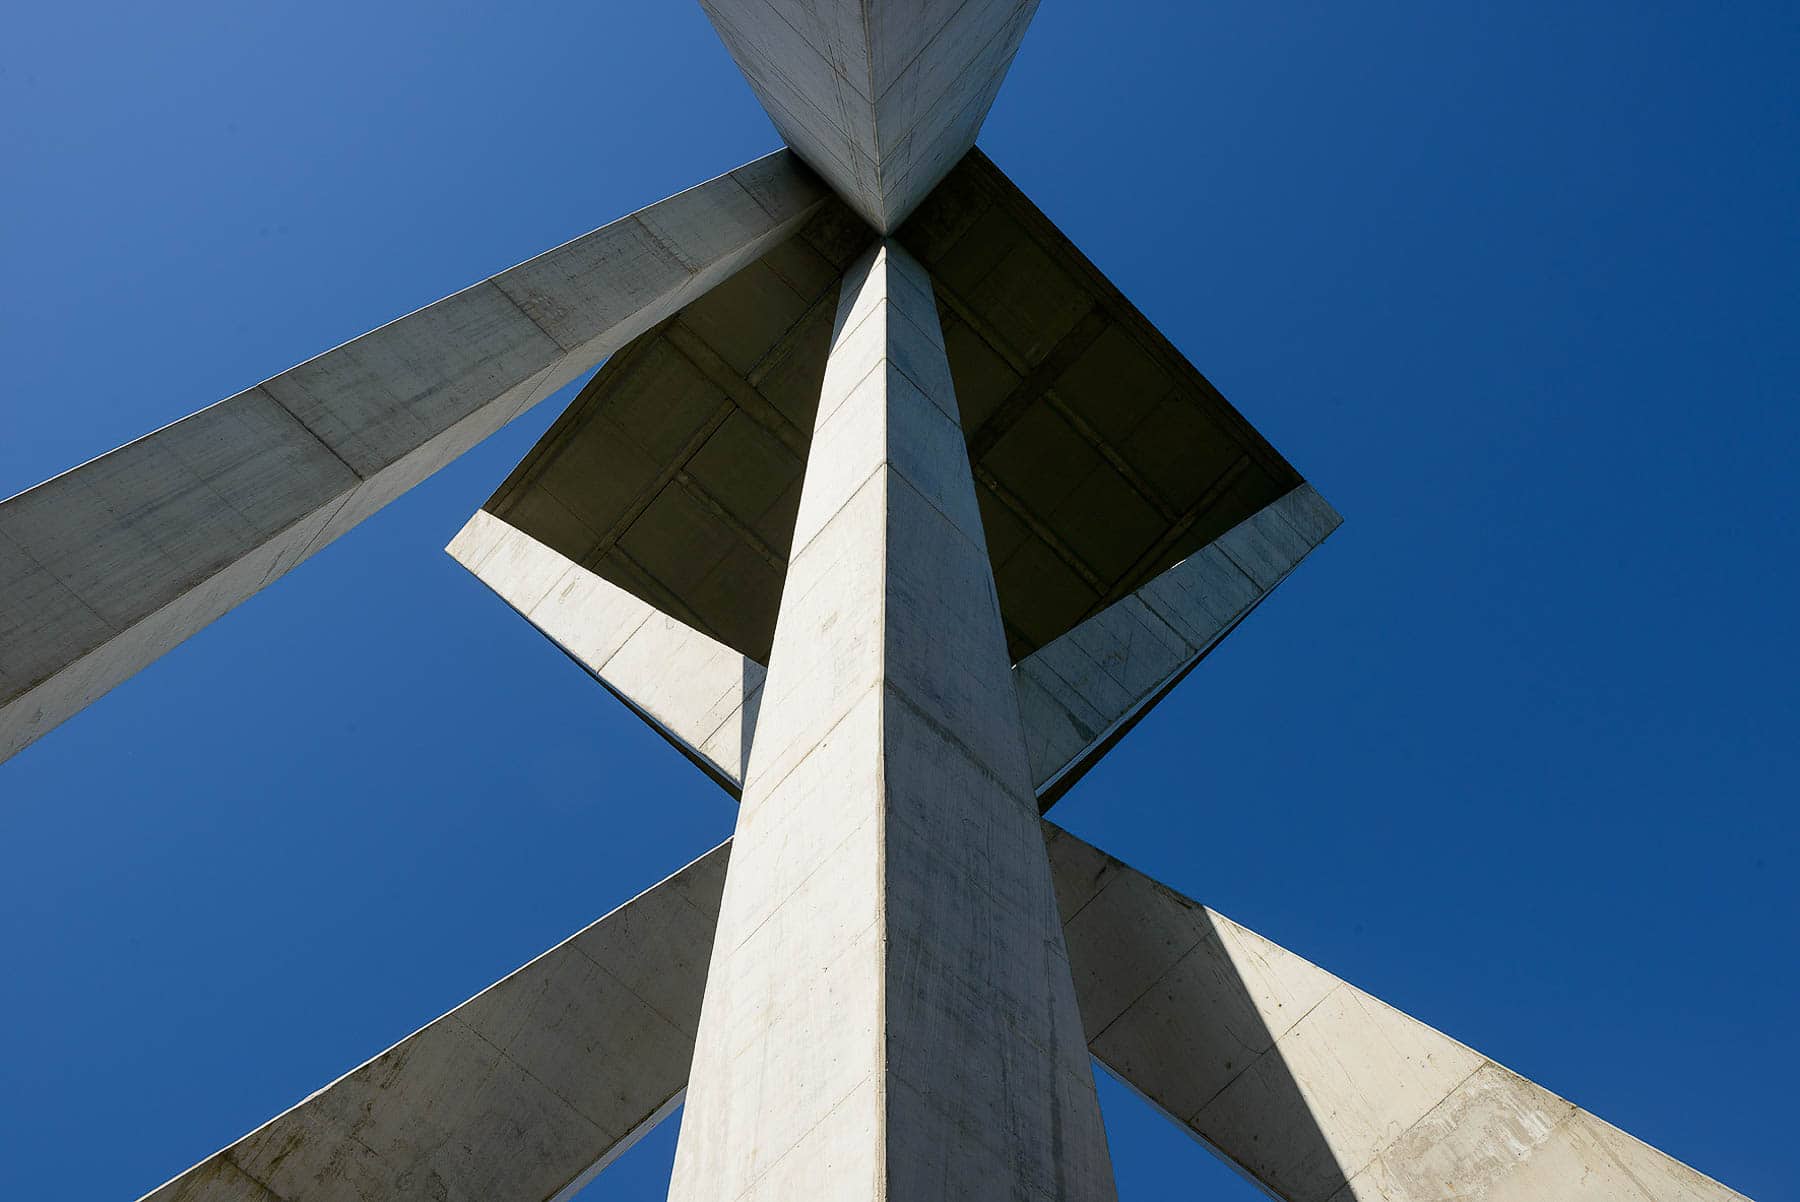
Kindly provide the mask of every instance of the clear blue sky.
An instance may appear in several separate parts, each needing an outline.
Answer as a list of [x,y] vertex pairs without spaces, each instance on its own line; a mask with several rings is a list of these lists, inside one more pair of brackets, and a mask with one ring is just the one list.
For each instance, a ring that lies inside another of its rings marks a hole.
[[[984,133],[982,145],[1347,516],[1347,526],[1054,812],[1083,836],[1764,1202],[1800,1180],[1790,1091],[1799,1068],[1795,459],[1800,450],[1800,32],[1791,3],[1046,3]],[[377,1051],[726,836],[734,806],[441,553],[447,539],[556,414],[552,400],[0,770],[0,1196],[131,1199]],[[101,4],[14,5],[0,37],[0,495],[7,495],[569,237],[773,148],[777,138],[693,2]],[[1172,1127],[1109,1084],[1102,1087],[1124,1200],[1256,1196]],[[586,1197],[661,1199],[675,1131],[668,1123]]]

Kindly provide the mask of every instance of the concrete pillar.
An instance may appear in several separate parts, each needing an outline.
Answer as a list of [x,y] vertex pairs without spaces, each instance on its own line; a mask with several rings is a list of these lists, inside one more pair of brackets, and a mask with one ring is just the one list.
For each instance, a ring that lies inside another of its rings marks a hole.
[[706,990],[670,1197],[685,1202],[742,1199],[1113,1199],[1110,1166],[1042,841],[993,583],[929,278],[889,241],[853,266],[844,281]]

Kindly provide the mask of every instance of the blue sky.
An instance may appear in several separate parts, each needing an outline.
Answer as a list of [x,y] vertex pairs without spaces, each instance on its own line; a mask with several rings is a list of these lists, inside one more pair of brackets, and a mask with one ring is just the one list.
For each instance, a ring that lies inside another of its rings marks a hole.
[[[1782,1196],[1800,1174],[1790,1123],[1796,1071],[1797,667],[1795,474],[1800,395],[1800,25],[1790,4],[1264,4],[1045,4],[981,139],[986,150],[1344,513],[1348,524],[1054,812],[1085,837],[1759,1200]],[[449,561],[440,548],[556,414],[551,400],[0,770],[0,1195],[131,1199],[471,994],[728,834],[733,804]],[[776,137],[694,3],[188,3],[172,6],[76,3],[17,7],[0,42],[1,492],[4,496],[576,234],[773,148]],[[1123,1200],[1257,1196],[1174,1128],[1102,1083]],[[676,1129],[667,1123],[585,1197],[660,1199]]]

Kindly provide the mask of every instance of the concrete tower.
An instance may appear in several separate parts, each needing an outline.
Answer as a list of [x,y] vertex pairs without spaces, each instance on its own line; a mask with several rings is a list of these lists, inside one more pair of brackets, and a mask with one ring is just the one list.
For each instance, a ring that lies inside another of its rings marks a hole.
[[1716,1202],[1740,1195],[1043,820],[1051,807],[1340,524],[1318,492],[973,144],[1036,8],[1034,0],[701,0],[788,146],[448,297],[0,504],[0,759],[21,749],[547,395],[593,371],[577,398],[455,538],[450,554],[742,804],[735,838],[147,1196],[160,1202],[309,1202],[420,1198],[520,1202],[568,1198],[685,1101],[671,1200],[938,1199],[1104,1202],[1115,1194],[1091,1068],[1096,1060],[1275,1197],[1296,1202],[1558,1199]]

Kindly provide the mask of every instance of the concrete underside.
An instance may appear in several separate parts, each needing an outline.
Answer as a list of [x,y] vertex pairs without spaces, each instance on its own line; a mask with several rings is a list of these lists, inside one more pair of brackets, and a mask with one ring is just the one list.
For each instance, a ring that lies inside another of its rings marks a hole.
[[973,144],[1038,4],[1035,0],[751,0],[701,0],[709,17],[784,140],[876,230],[890,233]]
[[[1058,827],[1042,824],[1088,1049],[1115,1075],[1279,1199],[1372,1202],[1533,1202],[1742,1202],[1739,1195],[1211,910],[1148,879]],[[685,1090],[729,843],[150,1195],[145,1202],[343,1202],[424,1196],[451,1202],[545,1202],[588,1180],[670,1112]]]
[[0,760],[8,757],[314,553],[497,428],[793,235],[827,198],[823,185],[785,151],[656,204],[290,369],[256,386],[0,503]]
[[[1012,660],[1017,661],[1128,595],[1302,483],[1301,477],[978,150],[967,156],[900,229],[896,239],[930,271]],[[837,268],[867,245],[868,229],[834,201],[804,231],[613,357],[484,507],[564,556],[760,663],[766,663],[820,385]]]

